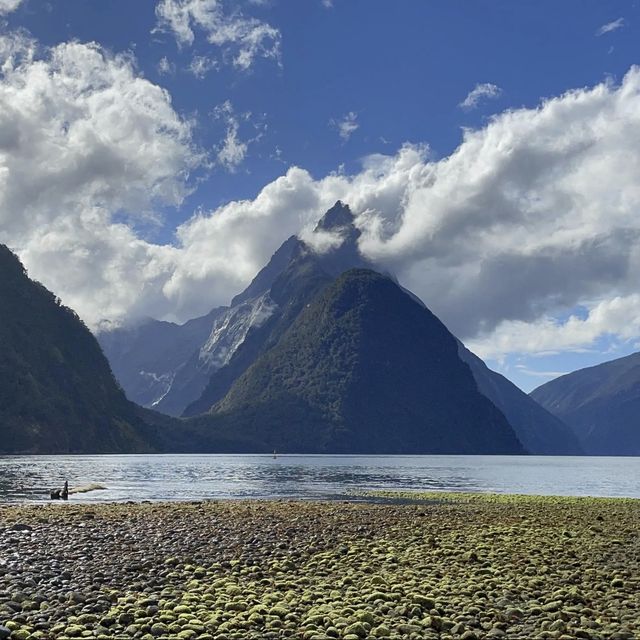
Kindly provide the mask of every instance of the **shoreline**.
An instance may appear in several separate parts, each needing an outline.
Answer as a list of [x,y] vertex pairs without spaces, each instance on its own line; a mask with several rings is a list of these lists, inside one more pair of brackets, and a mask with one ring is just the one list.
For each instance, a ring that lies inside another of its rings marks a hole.
[[2,501],[0,496],[0,509],[55,507],[55,506],[100,507],[121,505],[130,506],[151,505],[160,506],[218,503],[300,503],[404,505],[415,505],[448,502],[462,503],[474,501],[481,502],[488,502],[569,501],[603,501],[640,502],[640,496],[543,494],[484,491],[472,491],[438,490],[428,491],[407,489],[403,490],[369,490],[330,494],[266,496],[255,495],[239,496],[222,496],[200,497],[196,495],[179,499],[173,498],[142,498],[137,500],[112,498],[98,501],[87,500],[76,501],[73,496],[82,495],[96,491],[108,491],[109,487],[79,491],[71,488],[68,500],[52,500],[43,494],[41,498],[30,498],[19,500]]
[[640,519],[640,500],[631,498],[579,498],[476,493],[374,493],[373,499],[425,500],[417,503],[349,501],[227,500],[187,502],[105,503],[51,505],[0,505],[0,624],[19,640],[58,638],[167,638],[235,640],[266,638],[297,638],[308,640],[379,638],[408,639],[550,638],[631,639],[640,636],[640,538],[636,527]]

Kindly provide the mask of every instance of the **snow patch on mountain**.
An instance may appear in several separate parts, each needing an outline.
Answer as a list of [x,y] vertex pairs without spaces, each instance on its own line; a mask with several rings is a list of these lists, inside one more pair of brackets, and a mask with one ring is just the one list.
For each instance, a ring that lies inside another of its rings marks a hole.
[[155,398],[146,405],[149,407],[155,407],[167,394],[171,389],[175,375],[173,372],[162,374],[140,370],[139,373],[140,377],[147,383],[149,392],[154,394]]
[[259,327],[271,317],[278,307],[267,292],[260,296],[244,302],[229,309],[216,319],[209,337],[199,351],[199,359],[202,367],[208,371],[212,372],[227,364],[237,349],[244,341],[249,331],[253,328]]

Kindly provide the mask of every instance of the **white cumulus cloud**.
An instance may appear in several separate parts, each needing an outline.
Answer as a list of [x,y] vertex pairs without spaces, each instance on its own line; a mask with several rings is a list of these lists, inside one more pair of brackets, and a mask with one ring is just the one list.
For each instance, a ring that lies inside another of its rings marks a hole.
[[34,277],[53,289],[91,324],[104,316],[121,316],[135,310],[137,295],[154,287],[154,281],[171,268],[169,260],[175,249],[146,243],[134,231],[135,222],[143,224],[153,221],[157,205],[179,205],[188,192],[187,176],[202,158],[191,142],[191,124],[174,112],[168,93],[139,76],[129,56],[105,54],[97,44],[63,43],[37,57],[35,44],[22,36],[4,38],[0,45],[0,240],[17,250]]
[[0,0],[0,16],[5,15],[14,11],[18,8],[20,4],[22,4],[23,0]]
[[243,70],[249,69],[258,58],[271,59],[280,62],[281,34],[279,30],[256,18],[246,16],[238,9],[226,10],[222,0],[160,0],[156,6],[157,30],[172,32],[180,46],[190,46],[194,44],[197,31],[202,31],[209,43],[220,48],[224,56],[228,56],[236,67]]

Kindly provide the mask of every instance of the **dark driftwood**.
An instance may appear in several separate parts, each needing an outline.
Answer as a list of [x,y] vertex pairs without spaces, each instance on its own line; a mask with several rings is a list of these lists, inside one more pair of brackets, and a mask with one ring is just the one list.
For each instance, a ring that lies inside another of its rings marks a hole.
[[51,500],[67,500],[69,493],[68,485],[68,481],[65,481],[63,489],[54,489],[50,492],[50,496]]

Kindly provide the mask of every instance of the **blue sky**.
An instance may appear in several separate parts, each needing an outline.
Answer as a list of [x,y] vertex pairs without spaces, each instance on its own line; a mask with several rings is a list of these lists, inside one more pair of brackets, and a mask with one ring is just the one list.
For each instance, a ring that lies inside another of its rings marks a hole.
[[[177,111],[198,116],[198,141],[207,149],[219,143],[224,126],[211,116],[215,108],[229,99],[238,113],[252,112],[252,119],[241,128],[247,140],[256,136],[264,124],[266,129],[238,171],[214,170],[177,212],[170,212],[165,231],[190,216],[197,205],[211,207],[235,199],[252,197],[288,165],[303,166],[316,176],[322,176],[342,165],[353,170],[365,154],[393,151],[406,141],[428,143],[436,155],[447,156],[461,141],[461,127],[476,127],[492,114],[508,108],[537,105],[541,98],[602,81],[606,77],[622,78],[632,63],[639,62],[640,14],[636,2],[568,1],[443,1],[335,0],[329,8],[319,0],[273,0],[258,4],[246,0],[226,3],[273,25],[282,32],[281,65],[259,58],[249,71],[241,72],[227,64],[199,79],[186,70],[196,54],[220,59],[221,49],[206,42],[197,28],[195,46],[180,49],[171,33],[152,32],[156,24],[154,0],[130,0],[39,2],[31,0],[9,17],[9,23],[26,27],[43,44],[54,45],[67,40],[96,41],[115,52],[131,51],[145,76],[169,90]],[[497,99],[480,101],[477,108],[466,112],[457,106],[478,83],[493,83],[503,91]],[[345,142],[329,124],[353,112],[357,114],[358,130]],[[594,36],[599,28],[623,16],[624,26],[601,37]],[[160,74],[156,66],[164,56],[177,67],[175,73]]]
[[[247,248],[238,247],[233,256],[254,252],[256,257],[237,269],[237,279],[210,263],[204,275],[195,266],[194,211],[209,220],[224,213],[229,203],[252,201],[252,211],[265,210],[259,193],[295,167],[309,173],[315,198],[302,222],[343,187],[331,184],[330,175],[348,176],[350,190],[370,158],[377,159],[377,176],[381,157],[396,158],[406,143],[420,147],[430,162],[444,162],[463,142],[463,129],[483,132],[502,113],[501,127],[507,131],[506,111],[515,110],[532,120],[542,100],[601,86],[615,97],[632,65],[640,63],[640,10],[637,2],[589,1],[500,1],[278,0],[225,2],[213,0],[66,0],[60,1],[6,0],[3,34],[30,38],[55,81],[52,50],[66,43],[96,43],[105,62],[124,53],[131,76],[167,90],[171,108],[189,134],[163,153],[176,153],[176,184],[182,195],[146,200],[142,193],[175,178],[148,175],[133,199],[106,204],[103,195],[86,205],[108,219],[104,234],[128,234],[129,255],[105,258],[99,278],[74,285],[64,269],[85,252],[107,256],[106,249],[95,250],[96,240],[76,239],[53,251],[52,231],[44,241],[41,233],[6,224],[3,240],[15,247],[31,271],[63,296],[91,325],[100,317],[143,315],[142,301],[149,290],[148,314],[182,320],[224,300],[277,245],[278,218]],[[434,236],[424,236],[425,254],[417,254],[409,239],[392,255],[393,242],[372,244],[371,252],[389,262],[443,319],[487,356],[491,365],[528,390],[556,374],[634,351],[638,341],[634,331],[601,328],[573,341],[566,338],[534,347],[496,347],[501,335],[491,333],[500,322],[525,321],[532,332],[541,320],[564,324],[571,315],[584,319],[601,304],[635,295],[631,286],[618,287],[633,263],[632,249],[621,240],[630,257],[623,266],[611,264],[614,248],[587,259],[601,262],[607,275],[597,288],[588,284],[586,274],[575,286],[556,291],[549,284],[525,310],[500,295],[494,306],[504,305],[504,315],[493,317],[489,311],[472,326],[459,319],[474,312],[457,300],[444,304],[438,292],[447,290],[447,281],[419,277],[435,254],[446,254],[446,246],[434,247]],[[136,269],[147,273],[115,310],[107,310],[110,291],[104,273],[118,272],[121,284],[125,264],[142,243],[148,260],[136,257]],[[164,10],[204,7],[218,12],[213,22],[205,26],[188,13],[183,24],[192,34],[185,40],[163,15]],[[265,35],[247,62],[239,63],[242,30]],[[598,222],[598,248],[626,234],[630,226],[626,221],[605,233]],[[306,181],[298,175],[287,188],[307,204]],[[395,203],[387,213],[382,196],[379,214],[391,224]],[[42,217],[58,230],[62,221],[43,211]],[[583,248],[575,250],[576,272],[583,268]],[[490,263],[481,261],[465,267],[476,274]],[[179,267],[173,264],[172,246],[183,251]],[[220,29],[229,28],[234,33],[220,44]],[[188,300],[174,288],[194,289]],[[562,281],[565,272],[557,271],[546,279]],[[295,227],[282,222],[282,239]],[[132,203],[154,212],[142,217]],[[86,224],[87,208],[76,215]],[[416,257],[409,265],[404,257],[413,251]],[[636,207],[628,195],[624,207]],[[104,284],[103,295],[90,295]],[[540,198],[527,190],[527,200]]]

